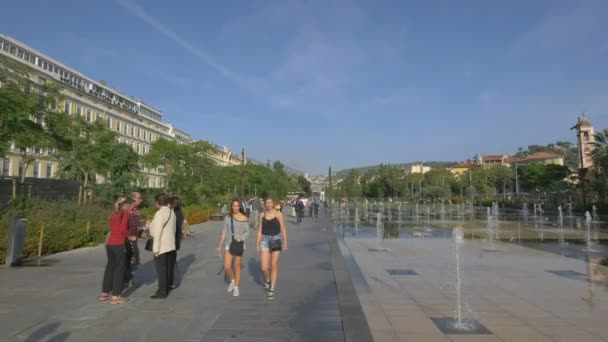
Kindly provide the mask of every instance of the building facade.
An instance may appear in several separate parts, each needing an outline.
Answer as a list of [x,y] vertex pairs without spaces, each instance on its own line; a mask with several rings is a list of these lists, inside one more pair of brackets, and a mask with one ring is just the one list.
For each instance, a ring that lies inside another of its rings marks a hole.
[[576,130],[577,137],[578,157],[578,165],[579,169],[589,169],[593,167],[593,160],[591,157],[591,153],[593,149],[595,140],[594,128],[585,116],[578,118],[577,124],[571,128]]
[[[80,117],[89,122],[103,121],[112,131],[117,133],[119,141],[132,147],[134,151],[141,155],[149,153],[152,143],[159,139],[176,140],[185,143],[191,142],[192,138],[189,134],[174,128],[169,124],[162,121],[163,115],[162,111],[138,99],[120,92],[108,86],[103,82],[98,82],[46,55],[12,38],[0,34],[0,58],[6,58],[21,64],[30,71],[26,77],[35,85],[42,85],[48,82],[54,82],[59,85],[62,98],[59,104],[60,109],[67,114]],[[44,178],[54,178],[59,164],[53,157],[53,150],[34,149],[35,161],[27,171],[25,177]],[[17,150],[12,145],[6,156],[2,157],[2,176],[17,177],[24,173],[23,163]],[[144,168],[142,171],[147,179],[148,187],[163,187],[163,173],[158,169]],[[105,181],[104,177],[99,175],[95,181],[101,183]]]
[[564,165],[564,158],[561,156],[553,153],[545,152],[537,152],[530,154],[526,157],[517,159],[514,163],[519,164],[526,164],[537,163],[545,165]]
[[424,174],[431,170],[431,167],[427,166],[425,166],[422,164],[411,164],[405,166],[404,169],[405,174],[415,174],[419,173]]

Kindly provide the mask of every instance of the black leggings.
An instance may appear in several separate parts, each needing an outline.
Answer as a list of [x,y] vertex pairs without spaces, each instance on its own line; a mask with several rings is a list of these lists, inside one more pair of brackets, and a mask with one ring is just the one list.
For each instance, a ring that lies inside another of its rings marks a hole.
[[158,257],[154,257],[154,261],[157,275],[158,279],[158,288],[157,293],[163,296],[168,296],[169,287],[169,262],[170,256],[169,258],[170,251],[159,255]]
[[107,262],[102,283],[102,293],[112,293],[113,296],[119,296],[123,290],[124,284],[124,277],[126,265],[126,260],[125,245],[106,245]]

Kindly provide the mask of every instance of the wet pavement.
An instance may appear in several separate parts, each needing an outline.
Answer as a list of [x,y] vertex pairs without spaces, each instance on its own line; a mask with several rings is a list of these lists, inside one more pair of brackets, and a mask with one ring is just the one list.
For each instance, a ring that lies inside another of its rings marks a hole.
[[[555,239],[562,231],[548,225],[520,225],[516,222],[502,222],[497,225],[500,239],[496,239],[492,249],[488,238],[485,221],[478,219],[467,221],[430,219],[430,228],[421,220],[403,215],[401,223],[388,221],[381,231],[372,227],[373,221],[361,222],[355,231],[352,220],[344,225],[337,219],[337,231],[344,236],[343,252],[353,263],[355,286],[373,335],[376,341],[608,341],[608,327],[605,323],[608,313],[608,274],[602,246],[607,232],[600,230],[593,244],[601,253],[582,253],[584,230],[567,229],[564,239]],[[459,227],[466,234],[459,255],[461,286],[461,309],[463,320],[471,322],[471,330],[452,329],[458,306],[456,258],[455,245],[451,237],[453,227]],[[376,239],[379,232],[382,238]]]

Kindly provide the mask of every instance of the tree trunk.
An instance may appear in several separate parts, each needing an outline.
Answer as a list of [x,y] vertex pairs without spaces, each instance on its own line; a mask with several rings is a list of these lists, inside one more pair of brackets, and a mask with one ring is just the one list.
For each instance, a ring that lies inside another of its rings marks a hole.
[[27,159],[27,152],[26,152],[23,150],[21,150],[21,154],[20,152],[22,162],[24,163],[24,166],[22,174],[20,178],[20,182],[22,185],[25,181],[25,179],[27,172],[28,168],[32,161]]
[[87,188],[88,184],[89,172],[85,172],[84,175],[85,175],[84,179],[83,188],[83,197],[82,195],[83,200],[83,204],[86,204],[87,200],[87,196],[88,190]]

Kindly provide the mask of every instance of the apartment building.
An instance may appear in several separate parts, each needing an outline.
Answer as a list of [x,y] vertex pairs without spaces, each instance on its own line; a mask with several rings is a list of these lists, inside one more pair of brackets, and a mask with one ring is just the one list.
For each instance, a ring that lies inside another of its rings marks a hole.
[[[8,59],[21,64],[29,70],[27,77],[33,84],[41,85],[47,82],[56,82],[59,86],[63,98],[59,105],[60,109],[67,114],[80,117],[89,122],[102,121],[112,130],[118,134],[118,140],[129,145],[141,156],[149,153],[152,143],[159,139],[177,140],[182,143],[188,143],[194,141],[189,134],[175,128],[170,124],[163,121],[163,112],[140,99],[130,96],[112,88],[102,81],[97,81],[30,47],[10,37],[0,34],[0,65]],[[53,151],[34,148],[36,160],[27,171],[26,177],[43,178],[54,178],[57,171],[58,163],[53,157]],[[16,148],[12,145],[6,156],[2,156],[1,176],[21,176],[24,171],[24,164]],[[143,168],[142,172],[146,176],[149,187],[163,187],[163,170]],[[103,176],[97,176],[97,182],[101,183],[105,181]]]

